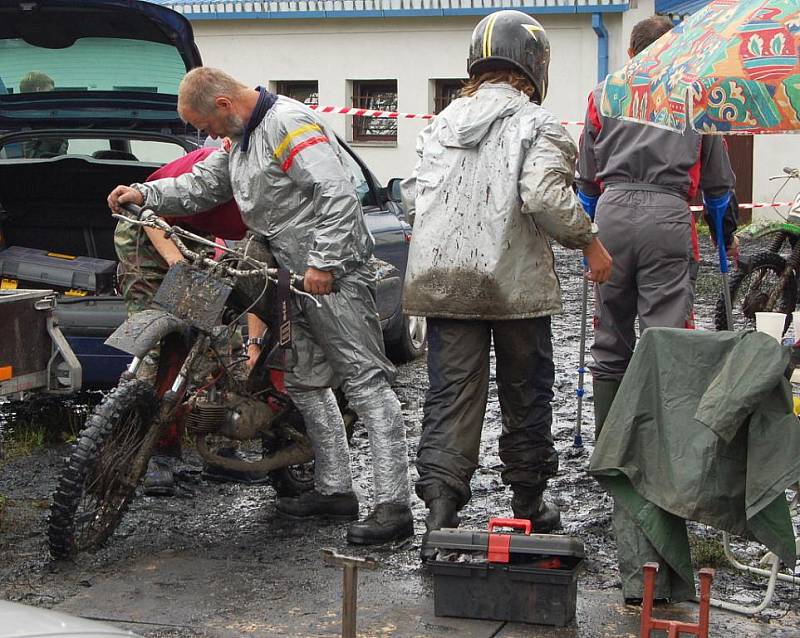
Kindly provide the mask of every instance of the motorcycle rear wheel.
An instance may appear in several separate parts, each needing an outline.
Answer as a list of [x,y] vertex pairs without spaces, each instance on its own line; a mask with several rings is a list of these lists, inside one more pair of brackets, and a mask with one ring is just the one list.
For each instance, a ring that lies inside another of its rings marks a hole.
[[135,493],[136,487],[146,468],[146,463],[137,463],[133,460],[143,452],[145,447],[154,447],[157,434],[151,426],[158,413],[160,401],[153,387],[144,381],[133,379],[121,383],[96,407],[74,445],[57,484],[48,521],[48,544],[51,555],[57,559],[67,558],[81,551],[97,548],[109,538],[116,528]]
[[[787,266],[786,260],[777,253],[763,252],[753,256],[747,269],[737,272],[730,280],[730,291],[734,325],[733,330],[751,329],[755,328],[755,313],[765,311],[787,313],[784,329],[784,334],[791,323],[791,313],[796,309],[798,292],[796,276],[792,273],[785,280],[774,307],[769,307],[769,299],[776,287],[780,285]],[[715,326],[717,330],[728,330],[724,299],[721,295],[716,305]]]

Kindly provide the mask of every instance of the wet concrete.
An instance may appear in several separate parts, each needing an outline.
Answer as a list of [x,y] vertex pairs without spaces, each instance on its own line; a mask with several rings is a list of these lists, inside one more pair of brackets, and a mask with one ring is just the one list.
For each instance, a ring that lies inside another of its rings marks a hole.
[[[340,636],[341,571],[324,563],[319,549],[330,546],[344,553],[375,556],[383,568],[361,573],[359,589],[359,635],[363,637],[517,637],[588,638],[638,636],[639,608],[623,606],[610,518],[611,501],[584,472],[593,446],[591,398],[586,403],[583,450],[572,447],[574,437],[580,301],[579,260],[558,249],[559,276],[564,288],[566,313],[552,322],[557,363],[554,431],[562,467],[550,493],[563,510],[564,532],[584,541],[588,558],[579,582],[577,621],[562,628],[436,617],[433,612],[433,582],[417,563],[425,509],[415,498],[416,537],[398,545],[368,549],[347,547],[343,524],[292,523],[275,515],[273,488],[210,484],[199,479],[199,457],[189,451],[181,468],[181,490],[177,499],[138,498],[107,547],[69,563],[52,564],[47,557],[44,533],[47,505],[66,447],[47,447],[27,458],[10,461],[0,468],[0,494],[7,496],[0,539],[0,597],[111,621],[147,637]],[[502,486],[497,445],[500,412],[496,392],[491,390],[482,447],[482,465],[473,479],[473,498],[463,512],[463,527],[485,528],[489,517],[510,515],[510,493]],[[800,589],[780,583],[770,608],[753,620],[713,610],[711,636],[790,638],[800,636]],[[427,377],[423,360],[401,367],[395,387],[403,406],[412,460],[418,440]],[[720,566],[714,583],[713,596],[754,605],[764,593],[764,583]],[[366,434],[358,427],[353,444],[354,471],[364,514],[369,503],[370,472]],[[707,262],[700,280],[699,324],[709,327],[716,286],[712,262]],[[696,617],[697,605],[685,604],[655,610],[658,617],[673,615],[692,622]],[[735,550],[752,561],[761,554],[758,545],[737,540]],[[690,525],[694,538],[720,538],[718,532],[701,525]]]

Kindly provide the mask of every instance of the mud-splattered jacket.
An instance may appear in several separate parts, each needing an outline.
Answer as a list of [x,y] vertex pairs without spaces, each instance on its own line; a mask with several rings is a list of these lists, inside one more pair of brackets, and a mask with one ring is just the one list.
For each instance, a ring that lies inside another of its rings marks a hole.
[[577,150],[567,132],[549,111],[530,101],[528,97],[506,84],[484,84],[474,95],[453,101],[420,135],[416,146],[420,157],[411,177],[402,183],[403,199],[414,225],[405,282],[403,307],[406,314],[445,318],[497,320],[531,318],[559,313],[563,307],[549,237],[569,248],[584,248],[592,241],[591,226],[572,190]]
[[309,108],[290,98],[279,97],[250,135],[248,150],[243,152],[241,142],[235,142],[229,152],[216,152],[194,166],[192,172],[176,177],[135,185],[145,196],[145,205],[157,212],[176,217],[195,214],[234,198],[249,229],[266,237],[276,261],[283,267],[302,274],[308,266],[330,271],[338,278],[365,264],[372,252],[374,241],[367,228],[351,176],[345,167],[341,149],[334,135]]

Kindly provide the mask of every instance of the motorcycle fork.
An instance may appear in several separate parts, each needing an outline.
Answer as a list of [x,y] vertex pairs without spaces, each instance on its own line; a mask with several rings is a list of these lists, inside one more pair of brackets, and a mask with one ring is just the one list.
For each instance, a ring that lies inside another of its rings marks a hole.
[[169,390],[163,396],[159,407],[159,411],[154,424],[149,430],[140,448],[139,452],[132,461],[132,470],[127,476],[136,477],[136,482],[144,472],[148,462],[158,442],[165,434],[164,430],[170,422],[176,408],[185,392],[186,384],[197,357],[204,355],[207,351],[210,343],[210,337],[202,335],[195,341]]

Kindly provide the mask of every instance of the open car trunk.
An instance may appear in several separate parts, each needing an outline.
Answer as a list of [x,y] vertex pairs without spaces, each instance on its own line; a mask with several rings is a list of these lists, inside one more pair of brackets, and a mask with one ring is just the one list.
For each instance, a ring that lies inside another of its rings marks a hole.
[[[41,160],[0,160],[0,248],[16,247],[46,251],[69,257],[90,257],[116,262],[113,235],[117,220],[112,217],[106,203],[107,194],[117,184],[144,181],[159,165],[114,161],[71,156]],[[123,299],[110,289],[105,295],[60,296],[56,314],[61,328],[83,367],[83,387],[89,389],[108,387],[119,377],[130,357],[103,344],[104,340],[127,318]],[[25,281],[25,287],[55,288],[44,283],[33,284]]]
[[116,260],[113,237],[116,220],[111,215],[106,202],[107,195],[116,185],[144,181],[159,165],[145,164],[69,156],[51,159],[16,161],[0,161],[0,225],[3,247],[18,246],[77,256]]

